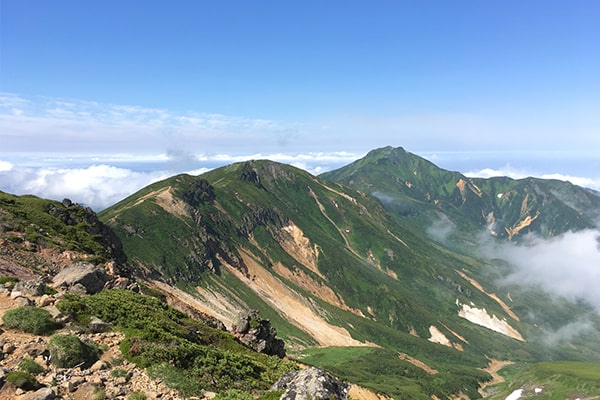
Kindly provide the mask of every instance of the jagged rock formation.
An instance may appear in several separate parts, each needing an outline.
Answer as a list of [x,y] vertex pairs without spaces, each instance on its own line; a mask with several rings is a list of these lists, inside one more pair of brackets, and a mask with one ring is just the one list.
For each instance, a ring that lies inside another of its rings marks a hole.
[[280,339],[276,338],[276,329],[270,325],[270,321],[261,318],[257,310],[242,312],[239,317],[238,321],[232,328],[233,334],[243,343],[254,350],[258,352],[270,355],[276,355],[282,359],[285,355],[284,342]]
[[272,390],[285,390],[284,394],[280,398],[280,400],[306,400],[310,399],[317,400],[346,400],[348,397],[349,385],[339,380],[327,372],[319,368],[311,367],[303,370],[291,372],[284,375],[279,380],[272,388]]

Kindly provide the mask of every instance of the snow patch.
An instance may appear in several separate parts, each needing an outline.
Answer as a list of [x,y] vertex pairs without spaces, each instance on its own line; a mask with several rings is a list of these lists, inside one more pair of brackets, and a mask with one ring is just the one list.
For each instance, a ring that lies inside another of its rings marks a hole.
[[523,389],[518,389],[514,391],[511,394],[505,398],[505,400],[515,400],[519,399],[522,395],[523,391]]
[[535,388],[534,391],[536,394],[540,393],[544,390],[541,388]]
[[457,299],[456,304],[463,307],[458,312],[459,316],[466,319],[471,322],[510,337],[520,341],[525,341],[519,332],[515,329],[504,319],[500,319],[495,315],[489,315],[485,308],[481,309],[464,304],[461,304]]
[[429,329],[430,334],[431,336],[428,340],[434,343],[442,344],[442,345],[450,347],[453,347],[452,344],[448,338],[436,327],[432,325],[431,325]]

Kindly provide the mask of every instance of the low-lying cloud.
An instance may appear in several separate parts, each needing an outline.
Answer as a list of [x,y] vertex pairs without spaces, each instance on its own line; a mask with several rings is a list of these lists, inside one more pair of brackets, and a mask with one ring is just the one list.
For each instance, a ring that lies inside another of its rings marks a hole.
[[168,177],[162,172],[152,172],[144,173],[107,165],[93,165],[85,168],[11,168],[10,170],[0,171],[0,189],[6,192],[19,195],[30,194],[45,198],[59,200],[68,198],[77,203],[89,206],[95,210],[99,211],[121,200],[129,195],[153,182]]
[[506,260],[515,268],[500,280],[501,284],[538,287],[551,294],[560,296],[574,303],[579,302],[584,302],[590,305],[600,314],[600,251],[600,231],[589,229],[577,232],[569,232],[553,238],[545,239],[535,236],[527,237],[523,244],[516,245],[511,243],[489,243],[482,246],[489,256]]
[[469,171],[463,174],[469,177],[487,178],[496,177],[509,177],[513,179],[523,179],[532,176],[543,179],[566,181],[578,186],[589,188],[600,191],[600,177],[594,178],[578,176],[556,173],[535,174],[508,166],[504,168],[498,169],[486,168],[474,171]]

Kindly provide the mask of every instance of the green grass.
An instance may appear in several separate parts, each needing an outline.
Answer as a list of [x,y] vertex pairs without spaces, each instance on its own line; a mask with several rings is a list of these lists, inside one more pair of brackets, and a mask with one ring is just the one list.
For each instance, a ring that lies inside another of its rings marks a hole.
[[[519,366],[514,368],[507,368],[505,382],[489,390],[495,394],[489,398],[495,400],[503,399],[516,389],[523,389],[523,398],[533,398],[541,400],[548,400],[574,398],[590,398],[600,395],[600,363],[565,361],[547,362]],[[535,395],[535,388],[539,388],[543,391]]]
[[70,295],[56,305],[59,309],[79,321],[86,321],[92,314],[112,324],[118,329],[125,333],[126,338],[120,345],[122,353],[127,359],[148,370],[152,377],[162,380],[171,387],[181,391],[184,396],[198,395],[201,388],[219,392],[229,389],[261,392],[266,390],[284,373],[296,367],[291,363],[273,356],[256,353],[239,343],[229,334],[192,319],[162,302],[157,298],[121,290],[106,290],[94,295],[82,297]]
[[478,397],[477,390],[468,388],[477,387],[478,382],[488,379],[487,374],[481,371],[446,364],[432,363],[428,361],[428,365],[439,370],[437,374],[430,374],[409,362],[400,359],[397,352],[380,348],[358,347],[330,347],[305,350],[299,357],[300,361],[307,364],[321,366],[341,378],[355,383],[378,392],[384,393],[396,398],[430,399],[432,394],[442,398],[458,392],[457,387],[461,387],[472,398]]
[[19,364],[18,369],[21,371],[35,375],[42,373],[45,369],[40,365],[33,360],[29,358],[24,358]]

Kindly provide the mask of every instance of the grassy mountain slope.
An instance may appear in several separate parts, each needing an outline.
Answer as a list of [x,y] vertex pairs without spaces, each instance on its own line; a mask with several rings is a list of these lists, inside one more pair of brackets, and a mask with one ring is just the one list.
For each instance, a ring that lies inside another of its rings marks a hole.
[[[538,328],[520,319],[510,308],[515,307],[527,313],[527,304],[519,300],[513,303],[508,293],[497,293],[482,273],[483,262],[450,252],[391,215],[375,198],[336,183],[325,181],[293,167],[267,161],[255,161],[229,165],[196,177],[178,175],[148,187],[102,212],[100,218],[113,228],[122,241],[130,261],[145,272],[147,278],[176,285],[181,290],[175,295],[201,310],[214,314],[231,326],[237,312],[245,308],[256,308],[271,319],[295,357],[333,369],[338,375],[398,398],[444,398],[461,393],[478,398],[478,383],[490,378],[483,369],[492,358],[526,362],[557,356],[565,346],[549,348],[535,343]],[[446,200],[455,205],[446,213],[461,215],[460,200],[463,192],[454,190],[445,173],[424,161],[411,158],[420,180],[428,181],[418,173],[423,165]],[[395,199],[408,214],[436,216],[435,202],[398,194]],[[576,344],[577,353],[598,358],[600,349],[588,348],[584,342]],[[412,190],[404,178],[391,176],[383,181]],[[432,195],[413,178],[412,186]],[[379,163],[401,162],[381,156]],[[471,208],[470,213],[480,215],[482,209]],[[468,225],[476,230],[478,221]]]
[[466,238],[465,233],[470,234],[485,230],[494,236],[512,240],[528,233],[536,233],[545,237],[552,236],[571,230],[578,230],[594,227],[600,208],[600,196],[596,193],[562,181],[531,178],[516,180],[507,177],[483,178],[469,178],[459,173],[441,169],[432,163],[401,148],[386,147],[372,151],[362,159],[339,169],[322,174],[320,178],[342,183],[375,196],[391,212],[415,223],[422,229],[438,223],[454,228],[458,235]]
[[46,263],[38,261],[36,266],[36,255],[40,249],[47,249],[47,252],[68,252],[71,259],[82,259],[98,263],[112,261],[122,264],[127,260],[121,243],[112,231],[102,223],[91,209],[74,204],[66,198],[63,202],[52,201],[34,196],[17,196],[0,191],[0,231],[7,244],[3,249],[11,249],[19,253],[22,264],[35,268]]
[[[145,369],[147,379],[154,379],[179,392],[182,398],[201,395],[207,390],[217,392],[225,396],[228,391],[242,391],[257,396],[269,393],[270,388],[283,373],[299,368],[294,364],[278,357],[256,352],[239,342],[233,335],[215,327],[214,320],[176,310],[161,300],[163,295],[142,285],[140,292],[114,289],[104,290],[95,294],[81,296],[52,287],[52,277],[65,268],[76,265],[76,261],[85,261],[104,268],[115,280],[132,279],[121,243],[112,230],[101,222],[93,211],[67,200],[58,202],[31,196],[17,196],[0,192],[0,278],[3,300],[0,313],[3,317],[2,341],[12,345],[2,356],[4,374],[24,374],[5,362],[17,356],[15,348],[25,341],[28,348],[25,359],[33,363],[32,356],[42,353],[41,345],[49,341],[33,336],[27,340],[27,334],[48,335],[63,327],[65,316],[69,316],[64,332],[90,333],[89,323],[93,316],[113,325],[122,337],[119,355]],[[62,312],[54,323],[49,312],[42,308],[41,296],[17,287],[29,288],[29,281],[41,281],[47,283],[44,304]],[[31,392],[18,397],[8,379],[2,379],[0,386],[3,398],[31,398]],[[13,296],[23,301],[25,296],[41,305],[39,309],[32,305],[18,308]],[[52,374],[53,392],[62,396],[64,381],[57,385]],[[73,385],[81,385],[81,377],[78,382],[64,389],[68,396],[73,396]],[[119,396],[124,397],[128,386],[120,382]],[[87,375],[99,374],[99,370],[87,371],[85,366],[80,370]],[[3,319],[7,309],[17,312],[9,319]],[[36,367],[49,375],[53,372],[45,365]],[[95,348],[106,348],[106,343],[94,343]],[[97,392],[102,393],[102,384],[97,384]],[[31,343],[37,343],[33,353]],[[255,319],[250,323],[261,323]],[[82,361],[75,355],[76,362]],[[95,381],[101,382],[99,375]],[[122,361],[113,364],[121,365]]]

